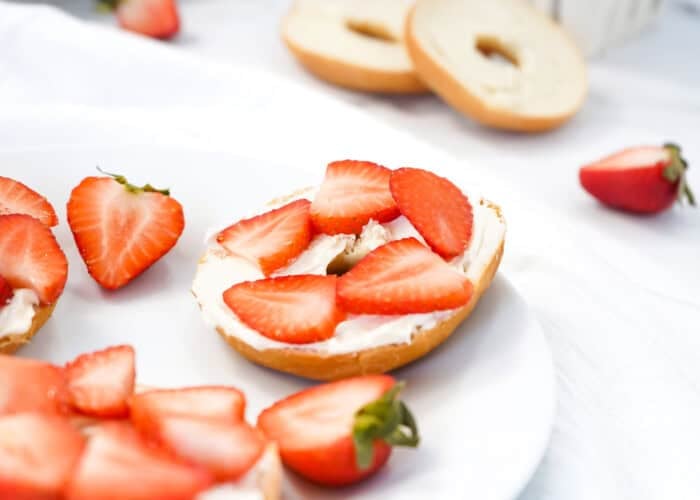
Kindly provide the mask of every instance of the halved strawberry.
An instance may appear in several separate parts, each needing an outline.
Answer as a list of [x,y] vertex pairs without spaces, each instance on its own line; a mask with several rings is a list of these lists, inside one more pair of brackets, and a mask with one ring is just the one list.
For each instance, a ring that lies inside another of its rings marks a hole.
[[78,431],[73,428],[67,419],[54,415],[38,413],[23,413],[14,415],[0,417],[0,497],[7,500],[58,498],[80,456],[83,447],[84,439]]
[[223,297],[226,304],[238,317],[241,321],[264,336],[277,341],[296,344],[315,342],[327,339],[333,336],[336,325],[345,318],[345,314],[336,306],[336,276],[292,275],[236,284],[224,292]]
[[14,294],[13,290],[9,283],[0,275],[0,308],[7,304],[12,298]]
[[132,428],[122,423],[109,423],[99,425],[89,430],[90,437],[65,492],[65,499],[70,500],[190,500],[199,492],[207,488],[211,483],[211,477],[203,471],[174,461],[165,454],[147,445]]
[[311,239],[311,224],[309,214],[310,201],[300,199],[252,218],[242,220],[223,230],[217,236],[217,241],[231,253],[246,258],[260,267],[265,275],[269,275],[295,258],[307,248]]
[[389,188],[389,180],[391,176],[391,170],[372,162],[347,160],[328,163],[324,180],[311,206],[310,214],[314,225],[320,232],[328,234],[359,234],[363,226],[372,219],[378,222],[386,222],[394,219],[400,214]]
[[265,410],[259,416],[257,425],[268,438],[277,442],[283,462],[296,472],[313,481],[327,485],[344,485],[356,482],[374,473],[385,464],[389,457],[393,445],[418,446],[418,432],[415,422],[406,405],[396,398],[402,386],[388,375],[366,375],[312,387],[281,400]]
[[169,195],[169,190],[158,190],[149,185],[138,187],[129,184],[124,177],[115,175],[111,177],[87,177],[73,190],[67,208],[68,221],[77,246],[91,276],[102,286],[108,289],[116,289],[125,285],[148,268],[163,256],[175,245],[183,230],[185,222],[182,206]]
[[0,215],[11,214],[23,214],[30,215],[49,227],[56,226],[59,222],[53,207],[46,198],[22,183],[9,178],[0,176]]
[[32,216],[20,214],[0,215],[0,273],[13,289],[26,288],[34,290],[43,304],[52,304],[57,300],[64,288],[67,279],[68,263],[65,255],[59,246],[51,230]]
[[151,37],[163,39],[171,38],[179,32],[180,24],[176,0],[121,0],[117,2],[113,0],[108,3],[116,3],[116,13],[120,26],[127,30]]
[[676,201],[682,201],[685,197],[691,206],[695,204],[695,199],[685,179],[685,174],[688,164],[682,157],[678,145],[667,144],[662,147],[656,146],[640,146],[626,149],[580,168],[579,178],[582,185],[589,193],[603,203],[612,207],[639,213],[655,213],[667,209]]
[[71,405],[80,412],[87,415],[99,417],[124,417],[128,415],[129,409],[127,402],[133,393],[135,382],[135,354],[133,348],[127,345],[111,347],[101,351],[81,355],[66,366],[66,375],[69,395]]
[[67,398],[64,373],[61,368],[44,362],[6,355],[0,355],[0,415],[34,411],[41,412],[62,412],[66,410]]
[[151,436],[159,443],[179,458],[193,465],[205,468],[219,481],[235,480],[244,474],[256,463],[263,452],[265,441],[259,432],[244,422],[228,423],[220,421],[174,416],[159,418]]
[[399,168],[392,173],[390,183],[391,192],[402,214],[408,219],[434,251],[445,258],[451,258],[463,253],[471,240],[473,223],[472,207],[464,194],[450,181],[425,170],[413,168]]
[[341,308],[350,313],[363,314],[401,314],[420,313],[457,308],[465,305],[471,297],[474,288],[467,278],[452,268],[439,257],[414,238],[408,238],[388,243],[374,250],[357,263],[353,268],[338,279],[337,292],[338,302]]
[[203,386],[190,388],[153,390],[133,395],[129,401],[131,418],[136,427],[147,433],[156,425],[159,418],[171,416],[205,419],[231,424],[243,421],[245,409],[245,398],[243,393],[232,387],[212,386]]

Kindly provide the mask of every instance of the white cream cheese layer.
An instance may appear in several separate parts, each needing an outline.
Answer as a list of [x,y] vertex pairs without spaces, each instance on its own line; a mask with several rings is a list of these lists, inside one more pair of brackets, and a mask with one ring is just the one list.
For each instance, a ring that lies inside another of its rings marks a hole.
[[[384,345],[409,343],[416,331],[432,328],[453,314],[453,310],[403,315],[351,315],[337,326],[334,337],[324,341],[306,344],[290,344],[269,339],[242,323],[223,301],[223,292],[237,283],[265,278],[257,265],[245,259],[229,254],[210,237],[206,251],[199,263],[192,290],[198,301],[206,322],[211,326],[220,328],[227,335],[236,337],[257,350],[278,349],[291,349],[311,351],[323,354],[339,354],[355,352]],[[360,235],[317,235],[307,249],[287,267],[277,271],[274,275],[307,274],[325,274],[329,264],[344,253],[344,260],[355,262],[374,249],[390,241],[413,237],[424,243],[423,239],[406,217],[401,216],[390,222],[382,224],[370,220]],[[464,253],[450,261],[450,265],[474,282],[478,280],[503,241],[506,224],[482,197],[468,196],[473,208],[474,218],[472,240]],[[304,191],[298,196],[313,199],[313,191]]]
[[40,303],[37,295],[34,291],[27,289],[17,289],[9,303],[0,307],[0,337],[19,335],[24,334],[31,326],[35,313],[35,307]]

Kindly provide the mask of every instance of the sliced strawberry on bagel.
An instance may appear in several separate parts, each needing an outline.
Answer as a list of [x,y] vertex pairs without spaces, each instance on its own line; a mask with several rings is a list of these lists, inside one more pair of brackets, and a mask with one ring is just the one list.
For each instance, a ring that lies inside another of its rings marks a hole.
[[167,253],[175,245],[183,231],[185,222],[182,205],[170,196],[168,190],[158,190],[148,184],[142,187],[132,186],[123,176],[113,175],[109,177],[87,177],[72,191],[67,207],[68,221],[77,246],[91,276],[104,288],[115,289],[122,287],[142,273]]
[[47,199],[22,183],[9,178],[0,176],[0,215],[13,214],[25,214],[34,217],[47,226],[51,227],[58,225],[58,219],[54,209]]
[[0,308],[1,308],[11,301],[14,294],[13,290],[9,283],[0,275]]
[[206,469],[219,481],[235,480],[247,472],[258,460],[263,452],[265,441],[259,431],[251,427],[246,422],[229,423],[213,420],[172,416],[158,418],[150,436],[180,459],[188,463]]
[[338,279],[337,290],[338,303],[342,309],[350,313],[361,314],[401,314],[422,313],[463,307],[471,297],[474,288],[467,278],[452,268],[437,255],[413,238],[407,238],[390,242],[372,251],[356,264],[353,268]]
[[135,353],[131,346],[124,345],[111,347],[101,351],[81,355],[67,365],[65,370],[69,397],[71,405],[81,413],[89,416],[114,418],[127,416],[129,411],[128,400],[133,394],[135,382]]
[[25,499],[29,500],[58,498],[69,479],[83,449],[84,439],[78,431],[73,428],[67,419],[54,415],[38,413],[23,413],[14,415],[0,417],[0,498],[11,500]]
[[314,225],[318,231],[327,234],[359,234],[366,223],[372,219],[378,222],[387,222],[398,217],[399,211],[389,189],[389,181],[392,174],[390,170],[375,163],[364,161],[345,160],[330,163],[327,168],[324,180],[311,205],[311,217]]
[[64,412],[67,408],[68,399],[66,389],[64,372],[62,368],[44,362],[6,355],[0,355],[0,415],[24,412],[45,412],[49,413]]
[[309,343],[325,340],[333,336],[336,325],[345,318],[345,314],[336,304],[336,276],[302,275],[292,275],[236,284],[224,292],[224,301],[243,323],[270,339],[293,344]]
[[65,491],[65,499],[70,500],[191,500],[195,495],[208,487],[211,483],[211,477],[204,471],[179,463],[142,441],[137,432],[124,423],[105,423],[90,429],[90,436],[84,450]]
[[642,146],[625,149],[581,168],[579,174],[580,181],[585,190],[601,202],[611,207],[637,213],[656,213],[671,207],[675,201],[687,200],[690,205],[695,205],[694,195],[686,181],[687,162],[681,155],[680,148],[672,143],[661,146]]
[[257,425],[269,439],[277,442],[282,460],[287,466],[302,476],[321,484],[333,486],[347,485],[362,480],[379,470],[389,458],[392,446],[417,446],[419,438],[415,421],[405,404],[396,398],[402,386],[388,375],[367,375],[316,386],[302,391],[277,402],[260,414]]
[[9,284],[13,289],[24,288],[31,289],[36,292],[42,304],[53,304],[63,291],[67,279],[68,263],[65,255],[59,246],[51,230],[32,216],[20,214],[0,215],[0,274]]
[[207,386],[189,388],[152,390],[134,395],[129,401],[131,418],[135,426],[143,431],[148,432],[157,424],[157,420],[164,417],[185,417],[194,419],[198,418],[233,424],[243,421],[245,409],[245,398],[242,392],[230,387]]
[[472,207],[465,195],[452,182],[429,171],[413,168],[401,168],[392,172],[390,183],[391,193],[400,211],[411,223],[435,252],[447,259],[463,254],[471,239],[473,224]]
[[232,254],[238,255],[249,260],[260,267],[266,276],[289,263],[305,250],[309,245],[312,234],[309,213],[310,201],[300,199],[252,218],[242,220],[220,232],[217,236],[217,241]]

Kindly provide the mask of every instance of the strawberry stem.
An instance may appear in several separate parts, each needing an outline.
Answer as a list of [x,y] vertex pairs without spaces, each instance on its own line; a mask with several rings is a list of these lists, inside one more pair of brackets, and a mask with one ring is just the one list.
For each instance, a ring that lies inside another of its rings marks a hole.
[[170,195],[170,189],[158,189],[149,184],[140,187],[130,184],[125,176],[119,174],[115,174],[107,172],[103,170],[97,165],[97,170],[101,173],[111,177],[117,182],[125,187],[127,191],[135,194],[139,194],[145,192],[152,192],[162,194],[166,196]]
[[416,421],[405,403],[397,398],[404,386],[404,382],[398,382],[377,400],[366,405],[356,412],[353,428],[353,441],[355,445],[356,461],[359,469],[366,469],[372,465],[374,457],[374,442],[379,439],[392,446],[401,446],[416,447],[419,442],[419,436]]
[[686,179],[686,171],[688,168],[688,163],[681,155],[681,148],[677,145],[672,143],[668,143],[663,146],[671,154],[671,162],[663,169],[663,177],[671,183],[678,183],[678,193],[677,198],[680,204],[686,199],[690,206],[696,206],[695,198]]

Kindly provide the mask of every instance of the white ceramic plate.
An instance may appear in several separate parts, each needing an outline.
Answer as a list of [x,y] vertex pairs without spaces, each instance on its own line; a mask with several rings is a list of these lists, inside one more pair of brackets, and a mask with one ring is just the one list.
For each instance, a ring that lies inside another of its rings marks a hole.
[[[222,222],[231,222],[277,195],[321,181],[322,165],[298,168],[220,153],[208,153],[180,148],[130,147],[0,153],[3,174],[21,180],[46,195],[58,210],[61,223],[55,232],[70,261],[69,283],[50,322],[20,354],[62,363],[80,353],[126,342],[136,347],[139,381],[151,385],[232,384],[245,390],[249,403],[247,417],[253,422],[260,410],[281,397],[307,386],[309,382],[252,365],[237,355],[202,320],[189,289],[206,229]],[[287,479],[286,498],[353,498],[374,499],[477,498],[481,500],[504,500],[514,498],[532,474],[546,446],[553,414],[553,375],[550,356],[541,331],[522,298],[502,275],[498,275],[476,310],[445,344],[422,360],[394,373],[409,384],[404,395],[419,421],[422,443],[418,450],[397,450],[387,468],[365,484],[339,491],[321,490],[297,478]],[[65,219],[65,205],[71,189],[85,176],[95,174],[95,165],[127,175],[135,183],[151,182],[157,186],[170,186],[173,196],[184,205],[187,223],[184,234],[174,250],[129,286],[117,292],[102,291],[89,277],[75,247]]]

